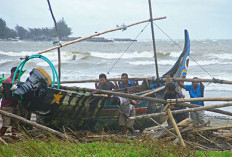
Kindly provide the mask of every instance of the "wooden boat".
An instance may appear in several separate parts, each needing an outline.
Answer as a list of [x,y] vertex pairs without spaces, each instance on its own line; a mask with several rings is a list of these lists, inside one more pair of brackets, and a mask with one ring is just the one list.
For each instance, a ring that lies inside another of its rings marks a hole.
[[[117,119],[118,115],[118,106],[109,103],[109,98],[104,95],[97,95],[92,92],[85,93],[85,89],[76,87],[72,90],[74,91],[66,90],[69,88],[61,87],[64,89],[59,89],[47,86],[51,84],[51,79],[48,79],[48,74],[43,70],[37,68],[32,70],[29,77],[25,83],[20,85],[14,92],[15,95],[21,97],[22,104],[27,110],[36,114],[38,119],[41,124],[54,128],[69,127],[68,128],[97,130],[99,128],[103,128],[118,129],[118,123]],[[189,59],[190,45],[189,36],[187,30],[185,30],[185,45],[183,51],[174,65],[169,71],[162,76],[163,77],[169,75],[172,77],[186,77]],[[136,106],[136,114],[141,115],[159,112],[162,111],[164,104],[144,101]],[[150,85],[157,85],[157,80],[160,85],[160,81],[155,79],[152,81],[144,81],[141,86],[131,87],[126,90],[130,93],[137,93],[141,95],[142,91],[150,90]],[[153,121],[148,118],[144,118],[135,120],[135,128],[141,130],[155,125]],[[166,117],[153,117],[157,122],[161,123],[165,121]],[[154,97],[159,97],[158,95],[162,96],[162,91]],[[84,93],[76,92],[82,90]],[[25,62],[29,59],[26,57]],[[130,96],[136,96],[134,94]],[[38,57],[42,58],[40,55]]]

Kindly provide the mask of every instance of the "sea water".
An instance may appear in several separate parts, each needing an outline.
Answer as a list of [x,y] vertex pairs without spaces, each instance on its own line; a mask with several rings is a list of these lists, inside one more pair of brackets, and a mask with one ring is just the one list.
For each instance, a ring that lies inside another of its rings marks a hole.
[[[149,77],[156,76],[155,64],[152,43],[151,41],[139,41],[137,42],[82,42],[74,44],[61,48],[61,81],[68,81],[92,79],[97,79],[99,74],[106,73],[108,78],[119,78],[122,73],[128,73],[129,77]],[[232,80],[232,40],[192,40],[190,48],[190,60],[187,78],[197,77],[202,78]],[[32,55],[49,48],[53,47],[52,42],[7,41],[6,41],[0,41],[0,75],[5,73],[5,76],[9,76],[11,67],[20,65],[19,64],[23,61],[19,58],[28,55]],[[158,71],[160,76],[169,70],[175,63],[182,51],[184,44],[184,40],[178,40],[174,43],[166,40],[156,40],[156,46],[158,65]],[[211,83],[204,83],[205,87],[205,97],[232,97],[232,85],[217,84]],[[20,80],[25,81],[29,75],[29,73],[33,68],[42,67],[52,75],[49,65],[44,61],[40,59],[33,59],[26,62],[24,69],[27,70]],[[52,62],[57,70],[58,62],[57,50],[42,54]],[[80,84],[67,84],[65,85],[94,88],[94,83],[84,83]],[[226,102],[205,102],[206,106]],[[232,107],[224,107],[223,110],[232,112]],[[209,115],[221,115],[211,112],[205,112]],[[189,97],[189,93],[185,92],[184,93],[187,99]]]

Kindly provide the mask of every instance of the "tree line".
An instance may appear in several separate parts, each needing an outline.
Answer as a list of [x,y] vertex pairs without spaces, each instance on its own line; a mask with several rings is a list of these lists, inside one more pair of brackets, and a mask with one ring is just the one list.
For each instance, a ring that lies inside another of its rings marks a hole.
[[[0,19],[0,39],[7,39],[14,38],[18,37],[21,40],[33,40],[37,41],[44,40],[51,40],[57,37],[56,32],[56,31],[55,27],[49,28],[48,27],[42,28],[29,28],[27,29],[21,26],[17,25],[14,29],[8,28],[5,21],[1,18]],[[63,18],[57,22],[57,26],[59,35],[59,37],[61,40],[66,37],[67,37],[72,34],[71,29],[71,27],[68,27],[68,26],[64,20],[64,18]]]

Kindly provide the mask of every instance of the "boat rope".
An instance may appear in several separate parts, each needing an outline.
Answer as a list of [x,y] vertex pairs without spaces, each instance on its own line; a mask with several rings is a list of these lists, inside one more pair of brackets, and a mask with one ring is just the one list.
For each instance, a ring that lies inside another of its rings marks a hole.
[[[163,30],[156,24],[153,22],[156,27],[170,39],[179,49],[180,47],[180,50],[182,50],[181,46],[176,42]],[[198,66],[202,69],[210,76],[214,79],[214,77],[203,67],[196,61],[193,57],[189,56]]]
[[110,72],[115,66],[122,57],[128,50],[136,40],[142,33],[147,26],[148,26],[149,22],[144,26],[144,27],[138,34],[134,39],[135,40],[131,41],[130,45],[128,46],[120,56],[120,57],[116,59],[116,60],[109,70],[108,70],[107,74],[111,73]]

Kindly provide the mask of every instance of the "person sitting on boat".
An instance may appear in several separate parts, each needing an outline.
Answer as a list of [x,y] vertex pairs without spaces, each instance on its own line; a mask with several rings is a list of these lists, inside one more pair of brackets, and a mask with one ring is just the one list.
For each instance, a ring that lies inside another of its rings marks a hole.
[[100,74],[99,77],[99,82],[95,82],[95,88],[98,89],[107,90],[118,89],[118,86],[116,80],[114,83],[116,84],[111,83],[113,82],[107,81],[107,78],[105,74]]
[[136,105],[136,101],[126,98],[114,96],[115,97],[111,97],[110,102],[115,105],[119,105],[119,125],[124,135],[127,134],[127,129],[133,134],[134,134],[134,130],[133,126],[134,124],[134,120],[129,119],[129,117],[134,117],[136,114],[134,105]]
[[[189,94],[191,98],[205,97],[204,96],[204,86],[202,82],[193,81],[191,85],[185,85],[179,82],[178,81],[179,86],[183,88],[187,91],[189,91]],[[198,125],[198,123],[202,124],[206,123],[204,121],[204,110],[200,111],[190,112],[190,118],[192,119],[193,123],[197,123]],[[204,103],[201,101],[195,101],[197,102],[192,102],[192,104],[195,104],[200,106],[204,106]],[[199,79],[196,77],[192,78],[195,79]]]
[[[1,89],[2,94],[1,109],[2,110],[10,113],[17,114],[18,114],[17,101],[16,99],[12,98],[11,93],[12,93],[11,90],[10,90],[13,79],[14,74],[17,67],[12,67],[11,69],[11,73],[9,77],[3,81],[3,85]],[[0,137],[4,135],[6,131],[9,126],[12,126],[12,133],[14,133],[16,131],[17,127],[17,121],[9,117],[2,115],[3,122],[2,126],[0,130]],[[19,73],[17,73],[15,79],[17,80]],[[17,82],[16,80],[15,82]]]
[[[172,82],[170,82],[166,84],[165,91],[163,98],[163,99],[167,100],[168,99],[174,99],[183,98],[184,96],[178,91],[176,91],[176,87],[174,83]],[[182,113],[180,114],[174,114],[173,116],[176,122],[177,123],[178,123],[185,119],[189,117],[189,113]],[[168,108],[170,108],[170,110],[177,110],[186,109],[186,107],[181,107],[172,105]],[[168,121],[169,127],[171,124],[169,123],[169,119]]]
[[138,85],[138,81],[136,81],[136,82],[132,80],[128,80],[128,74],[127,73],[123,73],[121,76],[121,81],[119,83],[119,88],[125,88],[134,86]]

